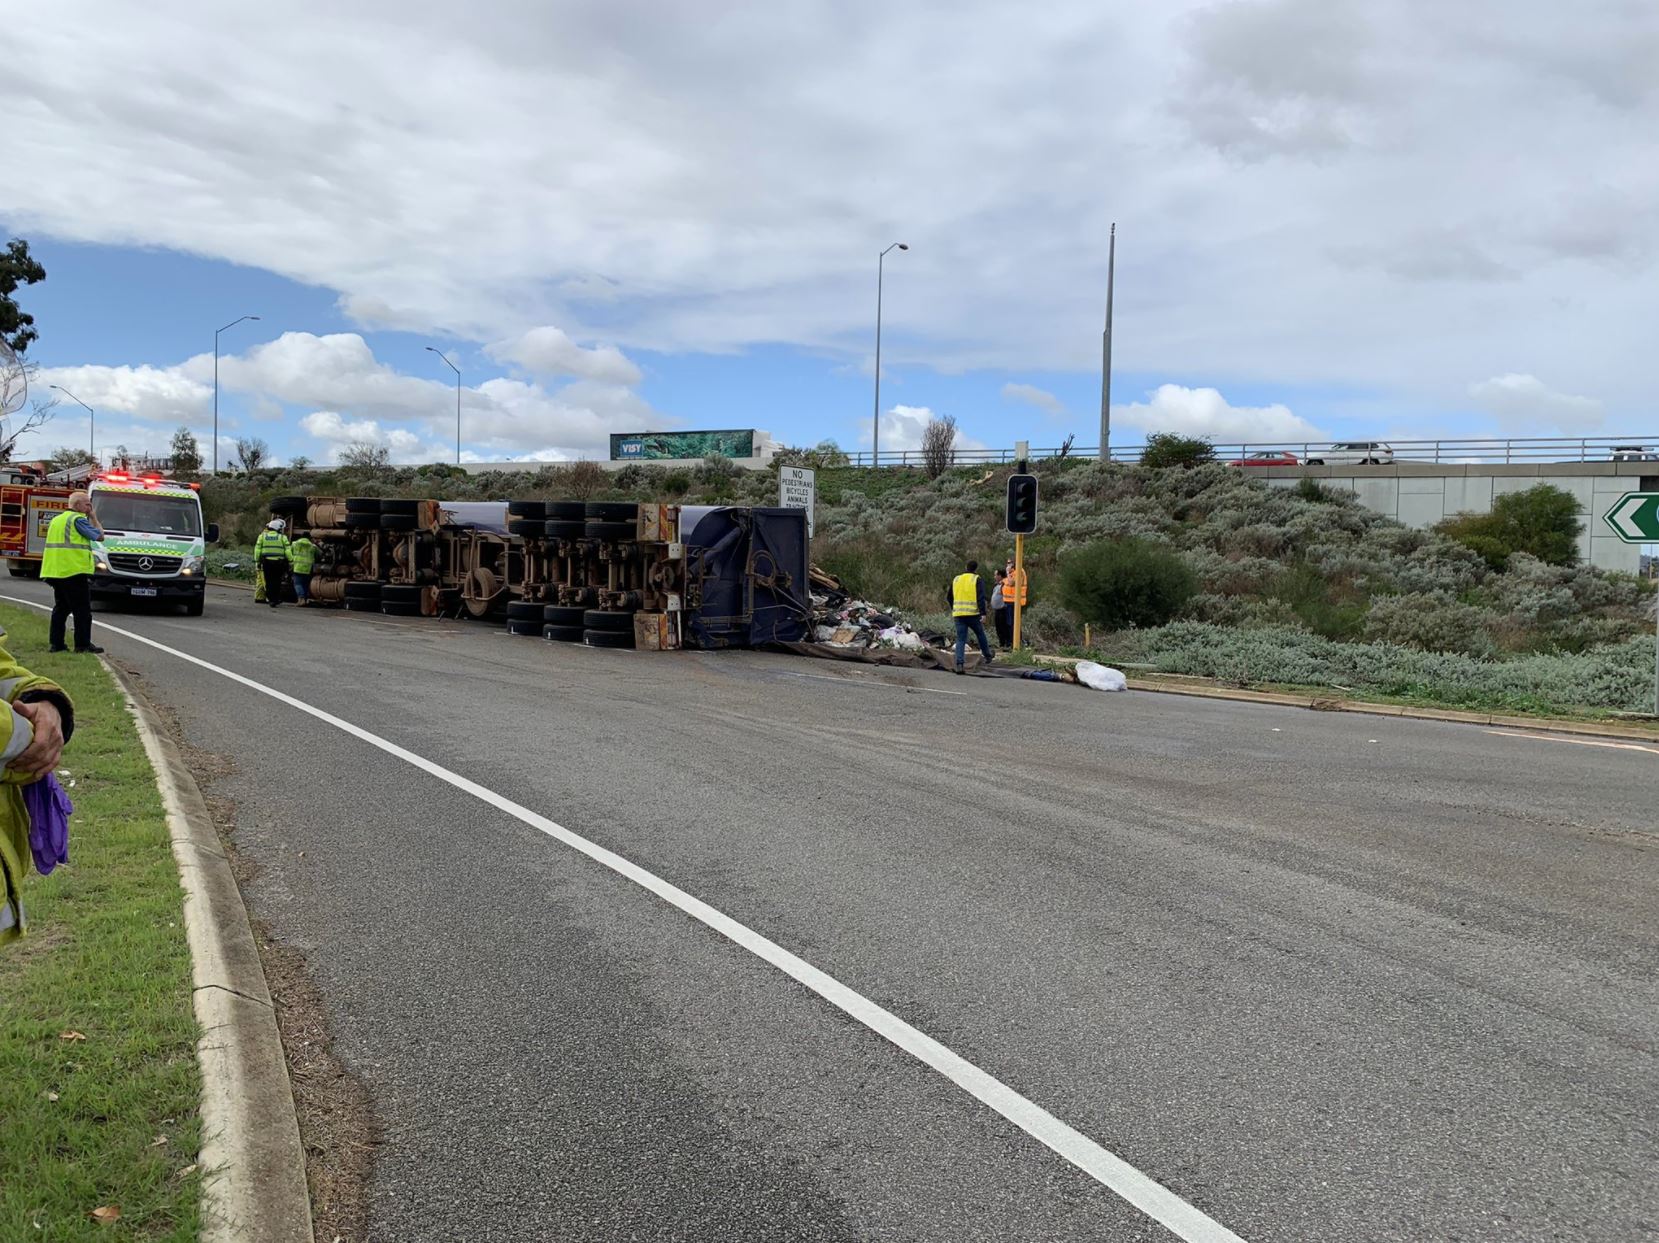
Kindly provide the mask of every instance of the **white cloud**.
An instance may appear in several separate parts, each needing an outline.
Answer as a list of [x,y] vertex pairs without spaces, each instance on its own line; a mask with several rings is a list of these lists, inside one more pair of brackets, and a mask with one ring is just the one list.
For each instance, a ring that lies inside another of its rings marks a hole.
[[638,384],[642,377],[639,368],[613,346],[585,348],[578,345],[562,330],[553,326],[539,326],[514,339],[489,346],[489,354],[498,360],[514,362],[536,374],[552,376],[571,376],[625,386]]
[[1652,265],[1659,252],[1659,177],[1650,153],[1659,122],[1659,7],[1630,0],[1512,0],[1501,8],[1410,0],[1183,0],[1136,6],[1061,0],[1037,8],[993,3],[737,7],[656,6],[647,22],[596,0],[480,8],[458,25],[447,8],[374,1],[227,7],[208,23],[193,4],[58,0],[8,31],[8,70],[0,86],[12,165],[0,209],[12,229],[72,240],[165,247],[273,271],[330,291],[360,323],[510,342],[538,323],[615,343],[616,357],[567,358],[564,374],[628,384],[624,349],[726,350],[782,341],[855,361],[868,350],[875,252],[900,235],[913,247],[886,264],[887,347],[903,366],[1091,370],[1097,355],[1107,219],[1119,220],[1118,367],[1136,372],[1461,395],[1469,378],[1517,367],[1645,412]]
[[1325,440],[1325,434],[1281,404],[1258,407],[1233,406],[1214,388],[1190,388],[1175,384],[1160,385],[1147,401],[1112,407],[1113,427],[1130,427],[1143,433],[1168,432],[1208,438],[1219,443],[1292,443]]
[[[915,451],[921,449],[924,430],[936,414],[931,408],[897,404],[882,413],[880,426],[882,454],[900,451]],[[954,444],[957,449],[983,449],[987,447],[983,442],[965,435],[959,428]],[[867,446],[870,442],[870,435],[867,429],[860,440]]]
[[[293,420],[296,430],[329,455],[358,440],[387,446],[396,462],[448,460],[454,455],[455,387],[443,380],[407,375],[379,360],[361,335],[291,332],[235,355],[220,356],[221,404],[246,404],[254,425],[245,431],[271,440],[275,425]],[[531,452],[554,458],[607,457],[610,433],[677,425],[677,420],[658,415],[633,389],[618,383],[582,378],[556,387],[497,374],[461,390],[462,442],[486,458]],[[202,354],[170,367],[83,366],[42,371],[41,383],[60,383],[99,410],[162,426],[149,439],[165,439],[178,424],[189,425],[210,444],[212,356]],[[630,374],[597,351],[584,351],[595,374]],[[227,410],[221,419],[221,444],[232,441],[239,422]],[[37,434],[23,452],[41,451],[57,441],[49,430]],[[311,453],[311,447],[297,442],[290,451]]]
[[1065,412],[1064,403],[1053,393],[1033,385],[1022,383],[1006,383],[1001,390],[1002,399],[1036,407],[1052,414],[1060,414]]
[[1506,373],[1470,385],[1469,394],[1481,408],[1496,416],[1505,431],[1511,433],[1554,431],[1572,433],[1596,429],[1602,426],[1604,419],[1604,403],[1594,398],[1564,393],[1550,389],[1531,374]]

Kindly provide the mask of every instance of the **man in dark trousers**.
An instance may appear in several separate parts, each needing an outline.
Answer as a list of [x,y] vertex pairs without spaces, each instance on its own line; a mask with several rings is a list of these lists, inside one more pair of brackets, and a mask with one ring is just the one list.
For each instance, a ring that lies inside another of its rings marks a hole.
[[95,566],[93,544],[103,541],[104,533],[93,513],[89,493],[77,490],[69,497],[68,508],[54,517],[49,525],[41,565],[41,577],[52,585],[54,602],[49,625],[49,650],[56,652],[66,651],[65,638],[66,621],[73,616],[75,652],[98,653],[104,650],[91,642],[92,623],[90,585]]
[[257,603],[261,594],[272,609],[277,607],[282,599],[285,577],[288,571],[290,546],[284,533],[285,524],[282,519],[276,518],[269,521],[256,539],[254,553],[259,579],[260,592],[255,594]]
[[984,662],[992,663],[993,655],[982,620],[988,606],[986,589],[977,572],[978,562],[971,560],[967,563],[966,572],[954,577],[948,593],[956,629],[955,670],[957,674],[965,673],[965,650],[968,633],[972,632],[979,643]]

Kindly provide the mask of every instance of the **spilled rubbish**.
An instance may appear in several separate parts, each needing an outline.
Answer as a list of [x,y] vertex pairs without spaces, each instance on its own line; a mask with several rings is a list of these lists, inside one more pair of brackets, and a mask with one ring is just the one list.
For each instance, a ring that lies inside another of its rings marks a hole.
[[[775,649],[821,658],[898,667],[949,670],[954,667],[954,637],[916,628],[899,610],[855,597],[834,577],[814,565],[810,573],[813,641],[772,644]],[[1034,668],[983,662],[981,655],[970,646],[965,658],[965,669],[979,676],[997,676],[1032,681],[1078,685],[1104,691],[1127,690],[1127,681],[1123,672],[1086,660],[1075,665]]]

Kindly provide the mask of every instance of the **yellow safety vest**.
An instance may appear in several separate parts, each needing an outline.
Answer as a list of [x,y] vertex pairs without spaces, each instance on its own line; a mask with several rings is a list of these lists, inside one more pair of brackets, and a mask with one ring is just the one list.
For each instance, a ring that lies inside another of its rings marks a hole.
[[979,586],[979,579],[976,573],[966,572],[955,577],[952,585],[953,617],[976,617],[980,615],[980,609],[978,596]]
[[59,579],[95,572],[92,543],[76,529],[75,520],[82,516],[78,511],[66,510],[54,517],[49,525],[41,565],[41,577],[45,579]]

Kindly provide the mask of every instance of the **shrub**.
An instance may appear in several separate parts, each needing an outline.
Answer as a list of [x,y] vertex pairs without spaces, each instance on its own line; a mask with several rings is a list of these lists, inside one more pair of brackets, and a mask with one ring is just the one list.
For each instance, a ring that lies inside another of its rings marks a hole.
[[1340,504],[1343,499],[1341,495],[1323,486],[1311,477],[1302,477],[1293,491],[1301,500],[1318,504]]
[[1060,600],[1080,618],[1109,631],[1161,625],[1174,618],[1198,589],[1197,577],[1176,552],[1145,541],[1130,539],[1091,544],[1061,562]]
[[1551,565],[1570,566],[1577,562],[1577,540],[1582,530],[1577,502],[1571,494],[1546,484],[1496,497],[1488,514],[1464,512],[1442,522],[1436,529],[1479,554],[1493,569],[1502,570],[1512,554],[1522,551]]
[[1157,469],[1176,467],[1187,469],[1216,460],[1213,447],[1207,439],[1180,435],[1176,433],[1160,432],[1148,435],[1140,461],[1141,466]]
[[1490,612],[1437,593],[1385,597],[1374,602],[1364,620],[1365,637],[1370,640],[1392,643],[1425,651],[1453,652],[1486,657],[1494,655],[1494,643],[1487,630],[1495,618]]
[[572,500],[588,500],[609,485],[608,473],[598,462],[589,460],[577,460],[561,471],[554,492],[561,491]]
[[936,479],[954,464],[954,447],[957,433],[954,415],[948,415],[930,417],[923,430],[921,453],[925,471],[930,479]]
[[1051,649],[1078,645],[1082,638],[1082,630],[1075,617],[1064,608],[1052,601],[1042,600],[1020,609],[1021,641],[1023,646]]
[[693,481],[691,476],[688,472],[681,470],[669,471],[662,479],[662,489],[665,494],[672,497],[679,497],[684,495],[691,489]]

